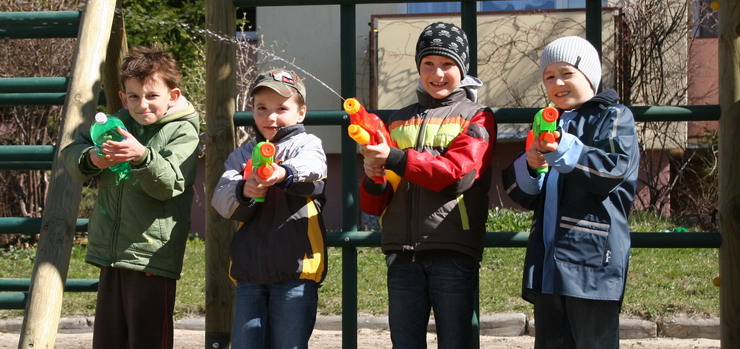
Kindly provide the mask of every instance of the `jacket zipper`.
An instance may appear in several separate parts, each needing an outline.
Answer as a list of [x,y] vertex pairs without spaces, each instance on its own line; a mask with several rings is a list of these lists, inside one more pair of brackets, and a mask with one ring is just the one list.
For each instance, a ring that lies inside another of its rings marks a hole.
[[[419,186],[416,184],[412,184],[411,200],[409,200],[411,206],[407,212],[411,212],[411,220],[410,232],[413,249],[412,261],[415,261],[415,257],[417,248],[420,244],[418,231],[419,227],[418,221],[415,217],[417,216],[416,207],[415,203],[417,202],[419,195]],[[419,130],[419,134],[417,138],[416,150],[422,153],[425,136],[425,131],[428,124],[428,112],[425,110],[422,117],[422,124]]]
[[[117,185],[116,206],[117,210],[115,210],[115,222],[114,227],[112,233],[112,247],[111,245],[112,250],[113,262],[111,265],[112,266],[118,258],[117,251],[117,243],[120,232],[121,218],[122,207],[121,206],[123,194],[123,188],[125,184],[125,180],[121,180]],[[117,176],[115,173],[112,175]]]

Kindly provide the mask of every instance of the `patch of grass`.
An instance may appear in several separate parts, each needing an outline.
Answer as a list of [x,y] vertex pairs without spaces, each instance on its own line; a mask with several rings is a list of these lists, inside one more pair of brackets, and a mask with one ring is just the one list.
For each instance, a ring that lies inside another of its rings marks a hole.
[[676,249],[636,248],[631,251],[630,267],[624,304],[624,313],[651,319],[678,314],[683,314],[703,316],[719,316],[719,287],[715,287],[712,283],[713,278],[719,276],[719,249]]
[[[184,261],[183,274],[177,285],[177,295],[175,307],[175,317],[199,316],[205,313],[205,245],[203,239],[190,239],[187,244]],[[21,249],[12,247],[0,253],[0,278],[30,278],[34,264],[35,248]],[[94,316],[97,294],[93,292],[65,292],[63,299],[62,312],[62,317]],[[99,275],[99,268],[85,262],[86,249],[84,245],[75,245],[72,250],[67,279],[97,279]],[[23,317],[23,310],[0,310],[0,318]]]
[[[623,313],[650,319],[673,315],[719,316],[719,288],[712,285],[712,279],[718,275],[718,249],[679,249],[633,248]],[[525,250],[521,248],[487,248],[484,253],[480,271],[480,307],[483,314],[510,312],[532,313],[532,306],[520,298],[521,278]],[[357,248],[358,314],[386,314],[387,302],[385,258],[378,247],[368,248]],[[203,315],[205,311],[205,242],[199,238],[188,241],[182,277],[177,286],[176,318]],[[342,253],[340,248],[329,248],[329,272],[320,290],[319,303],[319,314],[332,315],[341,314]],[[30,278],[36,249],[21,249],[12,247],[0,252],[0,278]],[[486,230],[514,232],[529,231],[531,214],[507,210],[491,210]],[[65,293],[62,316],[90,316],[94,314],[95,293]],[[671,221],[638,211],[633,213],[630,223],[633,231],[651,232],[675,229],[678,225]],[[98,278],[98,269],[84,262],[85,246],[76,245],[73,249],[68,278]],[[0,310],[0,317],[22,317],[22,311]],[[685,227],[690,231],[700,231],[694,227]]]

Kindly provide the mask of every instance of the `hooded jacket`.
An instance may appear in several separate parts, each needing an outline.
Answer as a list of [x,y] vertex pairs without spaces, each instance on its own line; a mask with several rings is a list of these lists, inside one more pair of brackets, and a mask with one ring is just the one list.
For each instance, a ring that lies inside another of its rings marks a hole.
[[161,119],[150,125],[141,125],[134,120],[125,108],[114,114],[122,120],[127,129],[147,150],[147,155],[140,165],[131,164],[131,175],[119,182],[116,174],[107,169],[101,170],[92,165],[89,159],[89,153],[96,150],[88,132],[83,132],[70,144],[61,151],[67,170],[81,182],[98,176],[97,200],[89,223],[86,261],[97,266],[107,266],[151,273],[179,280],[186,242],[191,230],[190,213],[193,191],[192,187],[196,177],[199,124],[199,116],[193,107],[182,95]]
[[294,279],[308,279],[319,283],[323,281],[327,270],[327,249],[325,243],[325,229],[321,213],[325,200],[324,191],[327,172],[326,158],[319,137],[306,133],[302,123],[280,129],[272,139],[278,149],[273,160],[287,170],[286,180],[270,187],[265,196],[264,202],[259,203],[242,195],[244,183],[243,171],[256,143],[265,140],[262,136],[237,148],[228,158],[224,165],[226,170],[220,179],[213,194],[212,205],[223,217],[241,222],[231,241],[231,259],[230,276],[237,280],[245,280],[257,284],[271,284]]
[[[539,178],[532,177],[526,165],[526,154],[521,155],[503,173],[503,183],[509,196],[525,208],[535,210],[533,225],[526,252],[522,291],[523,298],[531,302],[535,293],[547,293],[596,300],[621,301],[623,297],[629,260],[630,238],[628,219],[636,189],[639,161],[639,148],[634,119],[630,110],[617,102],[619,97],[612,89],[596,96],[574,111],[575,115],[565,130],[556,151],[543,154],[552,168],[548,174]],[[543,227],[547,200],[557,200],[550,205],[556,209],[551,227]],[[556,183],[556,195],[548,195],[548,183]],[[546,243],[544,235],[553,233],[551,243]],[[558,176],[557,181],[547,181],[556,171]]]
[[491,110],[474,102],[474,88],[481,85],[476,79],[471,86],[469,77],[452,93],[444,99],[434,99],[420,87],[417,92],[418,102],[391,114],[388,124],[390,134],[397,147],[392,147],[385,166],[403,178],[395,190],[391,186],[384,184],[378,185],[365,177],[360,192],[360,204],[363,211],[369,214],[380,215],[383,232],[381,245],[384,252],[409,251],[450,250],[466,254],[480,261],[482,257],[485,227],[488,214],[488,193],[491,181],[490,168],[496,136],[496,124]]

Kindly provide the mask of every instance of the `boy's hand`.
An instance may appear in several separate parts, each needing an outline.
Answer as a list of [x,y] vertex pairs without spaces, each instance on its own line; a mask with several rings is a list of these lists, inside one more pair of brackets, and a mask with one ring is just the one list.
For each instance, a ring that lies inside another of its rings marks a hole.
[[284,181],[287,175],[287,171],[281,166],[276,163],[272,163],[271,165],[273,168],[273,172],[271,176],[265,179],[258,175],[254,176],[256,181],[262,186],[269,187],[277,183]]
[[369,178],[386,176],[385,175],[385,171],[384,166],[377,166],[372,164],[365,158],[363,162],[364,169],[365,173]]
[[253,172],[245,179],[245,183],[243,187],[242,195],[245,197],[252,198],[264,197],[265,196],[269,186],[262,185],[256,180],[260,177],[255,173],[257,172]]
[[529,149],[535,149],[541,153],[548,153],[556,150],[559,144],[560,136],[560,131],[553,131],[555,142],[549,143],[544,140],[538,140],[532,143],[535,145]]
[[103,156],[99,155],[99,153],[95,150],[94,150],[89,153],[89,157],[92,164],[101,170],[115,165],[119,163],[112,160],[113,159],[108,159]]
[[536,170],[542,168],[548,167],[549,165],[540,151],[538,151],[533,145],[526,153],[526,158],[529,169]]
[[146,148],[132,135],[121,127],[118,127],[118,132],[125,137],[127,138],[119,142],[113,141],[106,141],[102,146],[102,151],[105,155],[105,158],[112,162],[111,166],[121,162],[130,161],[140,161],[146,155]]
[[[376,145],[360,145],[360,152],[364,158],[364,162],[374,167],[383,167],[388,157],[390,152],[390,148],[381,131],[377,131],[377,135],[380,142]],[[365,167],[367,170],[367,165]],[[383,173],[381,176],[385,174]]]

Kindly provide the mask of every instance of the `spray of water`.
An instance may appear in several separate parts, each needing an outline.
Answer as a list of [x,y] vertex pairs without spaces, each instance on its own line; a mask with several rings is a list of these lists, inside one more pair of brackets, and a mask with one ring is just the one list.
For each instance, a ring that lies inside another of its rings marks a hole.
[[[219,40],[225,42],[256,50],[268,56],[273,60],[283,62],[293,67],[303,73],[304,76],[309,76],[344,101],[345,99],[327,84],[306,70],[269,50],[265,48],[250,44],[247,40],[238,40],[235,36],[219,34],[209,30],[196,27],[186,23],[176,23],[187,30],[208,36]],[[168,24],[165,22],[160,22],[160,24]]]

